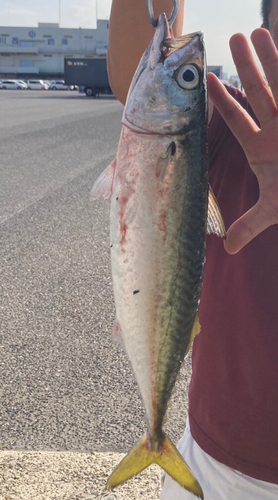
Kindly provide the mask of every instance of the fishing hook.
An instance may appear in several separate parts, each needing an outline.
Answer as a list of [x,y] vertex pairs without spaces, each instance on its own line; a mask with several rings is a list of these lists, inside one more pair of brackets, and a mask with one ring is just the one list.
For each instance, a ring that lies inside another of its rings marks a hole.
[[[146,0],[146,4],[148,12],[150,22],[153,27],[157,27],[158,21],[158,17],[156,20],[154,16],[153,4],[153,0]],[[173,8],[170,17],[168,21],[169,25],[169,28],[171,28],[177,16],[179,10],[180,4],[180,0],[173,0]]]

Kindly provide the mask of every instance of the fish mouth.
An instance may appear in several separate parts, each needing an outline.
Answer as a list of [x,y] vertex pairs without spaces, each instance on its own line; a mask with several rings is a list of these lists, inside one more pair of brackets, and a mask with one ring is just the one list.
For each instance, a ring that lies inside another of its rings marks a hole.
[[203,36],[202,32],[198,31],[199,32],[195,32],[178,37],[174,38],[175,37],[166,37],[163,42],[164,48],[163,52],[164,56],[164,60],[165,59],[175,52],[190,44],[198,35],[199,37],[199,47],[200,53],[203,48]]
[[[155,65],[164,61],[167,55],[169,49],[163,44],[166,40],[171,38],[171,32],[166,14],[162,13],[158,18],[158,22],[153,39],[148,48],[143,55],[132,81],[127,98],[127,103],[133,92],[142,74],[148,67],[155,67]],[[124,126],[139,134],[161,135],[157,133],[153,133],[148,130],[135,125],[128,119],[125,112],[124,113],[121,122]]]
[[[160,132],[155,132],[135,125],[126,118],[124,115],[120,123],[124,126],[137,134],[139,134],[151,136],[181,136],[188,133],[189,132],[193,129],[193,124],[185,124],[180,130],[171,132],[171,131],[164,132],[158,133]],[[186,109],[185,112],[187,111]]]

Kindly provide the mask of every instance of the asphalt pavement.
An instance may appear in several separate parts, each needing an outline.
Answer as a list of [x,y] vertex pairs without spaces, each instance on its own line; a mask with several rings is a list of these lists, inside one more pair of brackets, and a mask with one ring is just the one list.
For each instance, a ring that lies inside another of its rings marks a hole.
[[[106,478],[119,460],[141,436],[145,429],[143,408],[127,358],[119,346],[112,341],[112,332],[115,315],[112,290],[109,254],[109,204],[108,200],[90,201],[90,191],[95,179],[114,158],[120,133],[122,107],[114,98],[90,99],[75,92],[57,91],[0,91],[0,162],[1,296],[0,366],[1,376],[0,450],[0,500],[88,500],[101,498]],[[187,360],[170,407],[166,429],[175,442],[183,432],[187,410],[187,391],[191,364]],[[160,471],[154,466],[116,491],[114,498],[139,498],[158,499],[160,487]]]

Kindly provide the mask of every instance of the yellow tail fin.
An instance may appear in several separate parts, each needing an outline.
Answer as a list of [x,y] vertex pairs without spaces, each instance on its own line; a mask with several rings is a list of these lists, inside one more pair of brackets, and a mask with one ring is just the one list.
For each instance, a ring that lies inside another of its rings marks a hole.
[[203,494],[202,489],[197,480],[170,439],[163,433],[163,438],[162,445],[159,451],[150,450],[148,446],[148,438],[145,434],[130,452],[120,463],[112,473],[108,479],[107,484],[107,488],[111,489],[123,483],[127,480],[139,473],[153,463],[160,465],[167,473],[183,487],[196,496],[203,499]]

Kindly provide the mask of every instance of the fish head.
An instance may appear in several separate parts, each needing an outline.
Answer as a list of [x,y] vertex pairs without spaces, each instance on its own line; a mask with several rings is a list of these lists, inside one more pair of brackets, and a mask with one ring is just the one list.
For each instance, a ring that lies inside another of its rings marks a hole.
[[173,134],[183,134],[192,129],[197,119],[203,118],[207,121],[207,97],[205,52],[202,32],[198,32],[174,39],[170,37],[168,22],[165,14],[160,14],[155,34],[151,43],[143,55],[132,81],[129,91],[123,115],[122,123],[131,129],[139,133],[151,133],[164,135]]

